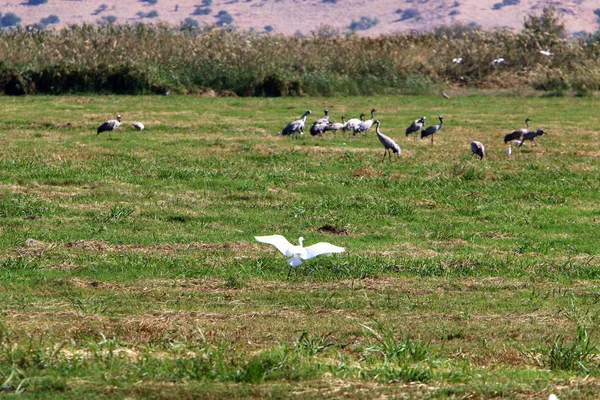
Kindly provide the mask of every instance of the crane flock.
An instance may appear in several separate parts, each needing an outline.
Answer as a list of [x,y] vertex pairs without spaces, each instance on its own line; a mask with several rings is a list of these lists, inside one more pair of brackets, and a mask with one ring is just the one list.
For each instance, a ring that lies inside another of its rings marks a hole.
[[[384,148],[383,162],[387,154],[390,160],[393,152],[399,159],[402,153],[400,145],[390,137],[381,133],[381,119],[375,119],[374,113],[377,111],[373,107],[370,120],[364,120],[365,114],[361,113],[358,118],[354,118],[347,120],[344,114],[341,118],[342,122],[329,122],[329,111],[325,108],[323,117],[315,120],[311,126],[310,131],[312,136],[321,136],[330,131],[336,134],[339,130],[352,132],[352,137],[362,132],[365,137],[367,132],[374,124],[376,128],[376,136]],[[521,147],[525,145],[525,141],[531,141],[533,146],[537,146],[536,138],[548,132],[541,128],[531,131],[529,123],[531,120],[528,116],[525,120],[525,127],[516,130],[504,136],[504,144],[509,144],[505,154],[509,160],[512,154],[512,146]],[[426,115],[415,119],[405,130],[406,138],[413,133],[415,141],[420,131],[420,139],[430,137],[432,146],[434,142],[434,138],[444,125],[444,117],[440,114],[438,124],[425,127]],[[302,129],[311,110],[302,115],[301,119],[290,122],[278,135],[284,135],[303,134]],[[476,140],[469,143],[471,152],[482,160],[485,156],[485,145],[481,142]]]

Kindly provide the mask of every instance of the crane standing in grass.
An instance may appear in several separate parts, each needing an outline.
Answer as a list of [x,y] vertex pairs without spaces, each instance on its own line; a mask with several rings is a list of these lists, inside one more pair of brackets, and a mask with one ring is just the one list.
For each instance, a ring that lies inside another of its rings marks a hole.
[[355,135],[358,133],[363,133],[366,137],[366,132],[370,129],[374,122],[375,121],[374,116],[375,109],[371,109],[371,119],[360,122],[354,129],[353,135],[354,134]]
[[391,152],[395,153],[399,159],[401,155],[401,148],[394,140],[380,132],[380,120],[375,120],[374,122],[376,126],[376,133],[379,140],[385,148],[384,155],[382,161],[382,163],[385,159],[386,154],[388,154],[391,161]]
[[529,122],[532,121],[528,118],[525,118],[525,121],[526,127],[522,129],[516,130],[509,134],[505,135],[504,140],[505,144],[513,140],[520,140],[523,136],[529,132]]
[[296,140],[298,133],[303,134],[303,129],[307,116],[312,112],[308,109],[301,117],[300,119],[291,122],[284,127],[277,135],[292,135]]
[[532,147],[537,145],[536,141],[535,143],[535,138],[542,135],[546,133],[543,129],[540,128],[533,132],[529,132],[522,135],[521,140],[519,147],[521,147],[525,141],[526,140],[531,140],[532,142]]
[[470,143],[470,148],[474,155],[480,156],[479,157],[481,161],[485,155],[485,150],[484,146],[481,142],[477,141],[474,141]]
[[[406,130],[406,137],[411,134],[416,133],[423,128],[424,124],[425,124],[426,118],[424,115],[423,117],[416,119]],[[415,141],[417,137],[417,135],[416,134],[414,137]]]
[[364,119],[363,119],[365,115],[364,113],[361,113],[359,117],[360,118],[353,118],[347,121],[346,120],[345,126],[341,129],[345,131],[344,132],[348,130],[352,130],[354,132],[355,129],[358,124],[364,121]]
[[431,136],[431,143],[433,146],[434,138],[434,134],[440,130],[443,126],[443,116],[439,116],[438,119],[439,117],[440,124],[433,125],[426,128],[421,131],[421,138],[428,137],[426,136]]
[[121,125],[121,116],[122,115],[118,114],[116,116],[117,120],[108,120],[101,124],[97,129],[97,134],[98,136],[101,132],[108,131],[110,137],[110,132],[117,128]]
[[324,132],[325,129],[329,124],[328,110],[326,108],[324,111],[324,117],[318,119],[314,121],[309,130],[311,135],[314,136],[318,135],[321,136]]
[[342,115],[341,118],[342,123],[336,122],[338,123],[330,123],[325,127],[323,131],[325,132],[329,131],[333,131],[335,136],[337,132],[337,131],[344,128],[345,124],[345,115]]

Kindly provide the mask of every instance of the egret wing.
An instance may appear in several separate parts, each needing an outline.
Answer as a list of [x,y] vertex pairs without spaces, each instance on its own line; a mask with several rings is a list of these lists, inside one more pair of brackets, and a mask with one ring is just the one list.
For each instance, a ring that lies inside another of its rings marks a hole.
[[273,245],[282,253],[287,256],[291,256],[292,254],[290,250],[292,246],[289,242],[284,236],[280,235],[272,235],[268,236],[255,236],[255,239],[260,242]]
[[336,253],[340,253],[345,251],[345,248],[336,246],[329,243],[323,242],[319,242],[319,243],[312,245],[308,247],[304,248],[304,253],[300,256],[304,259],[309,259],[317,256],[321,254]]

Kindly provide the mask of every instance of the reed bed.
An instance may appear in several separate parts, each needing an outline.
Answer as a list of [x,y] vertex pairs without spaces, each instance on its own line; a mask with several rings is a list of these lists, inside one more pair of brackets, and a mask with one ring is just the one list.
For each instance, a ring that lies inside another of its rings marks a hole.
[[[224,94],[243,96],[300,96],[367,95],[377,93],[421,94],[448,87],[475,88],[530,88],[560,95],[571,92],[587,96],[600,88],[600,45],[596,36],[568,37],[553,8],[546,8],[540,16],[532,15],[527,18],[521,31],[516,33],[503,30],[488,32],[466,26],[443,27],[428,33],[401,34],[367,38],[323,28],[304,38],[241,31],[228,28],[155,25],[75,25],[59,30],[28,30],[21,28],[0,31],[0,89],[6,94],[16,95],[42,93],[47,94],[90,93],[143,94],[170,92],[189,93],[211,90]],[[494,66],[492,59],[504,57],[508,63]],[[550,58],[538,52],[550,48],[553,54]],[[453,57],[463,57],[463,64],[452,64]]]

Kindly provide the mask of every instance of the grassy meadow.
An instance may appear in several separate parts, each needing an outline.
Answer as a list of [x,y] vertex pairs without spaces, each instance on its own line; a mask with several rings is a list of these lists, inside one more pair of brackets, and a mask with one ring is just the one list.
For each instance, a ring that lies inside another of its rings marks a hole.
[[[594,399],[600,389],[600,310],[599,205],[600,145],[597,122],[598,98],[551,98],[465,92],[447,99],[437,96],[400,96],[317,98],[217,98],[186,96],[128,96],[0,97],[0,344],[0,395],[20,394],[22,398],[294,398],[527,398]],[[382,131],[402,146],[402,159],[382,162],[383,149],[372,130],[365,137],[342,134],[294,139],[274,135],[309,108],[308,127],[327,107],[334,122],[376,108]],[[322,240],[347,248],[347,253],[313,258],[291,271],[275,248],[255,242],[254,235],[284,234],[292,243],[303,235],[307,246]],[[526,116],[549,133],[506,157],[503,135],[523,126]],[[423,114],[431,125],[443,114],[445,124],[434,141],[405,138],[404,128]],[[121,112],[124,125],[112,134],[95,135],[97,125]],[[488,155],[480,162],[468,149],[472,139],[484,142]],[[147,131],[137,132],[127,123],[143,121]]]

